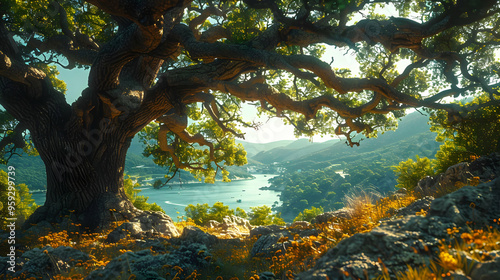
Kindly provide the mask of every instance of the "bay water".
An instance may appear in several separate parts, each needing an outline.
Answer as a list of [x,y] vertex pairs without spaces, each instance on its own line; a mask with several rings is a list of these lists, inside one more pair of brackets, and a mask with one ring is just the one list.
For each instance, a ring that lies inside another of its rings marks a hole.
[[[266,205],[270,207],[275,203],[279,202],[279,192],[268,190],[260,190],[259,188],[269,185],[268,180],[278,175],[264,174],[253,174],[254,179],[238,180],[234,180],[228,183],[216,182],[214,184],[198,183],[174,183],[159,189],[155,189],[151,187],[143,187],[138,195],[148,197],[148,203],[156,203],[161,206],[164,210],[174,221],[178,221],[179,217],[185,216],[185,209],[188,204],[193,204],[193,205],[206,203],[210,206],[217,202],[222,202],[231,209],[241,208],[247,212],[251,211],[250,207],[261,206]],[[45,198],[45,193],[33,193],[32,197],[38,205],[43,205]]]

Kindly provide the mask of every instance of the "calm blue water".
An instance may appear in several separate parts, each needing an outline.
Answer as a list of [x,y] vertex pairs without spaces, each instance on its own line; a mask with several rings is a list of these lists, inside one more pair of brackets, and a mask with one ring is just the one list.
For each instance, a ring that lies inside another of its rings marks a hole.
[[[176,222],[178,216],[185,215],[185,207],[189,204],[206,203],[211,206],[216,202],[220,201],[229,206],[230,210],[239,207],[249,212],[251,207],[265,205],[272,206],[275,201],[279,201],[278,192],[266,190],[259,190],[260,187],[269,186],[268,179],[275,177],[277,175],[271,175],[253,174],[257,178],[250,180],[241,180],[228,183],[217,182],[213,184],[195,183],[178,185],[180,184],[175,184],[171,187],[165,187],[158,190],[151,188],[145,188],[138,194],[149,197],[148,203],[154,202],[161,206],[172,219]],[[38,205],[43,205],[45,198],[45,193],[34,193],[32,196]],[[236,202],[241,198],[241,203]]]

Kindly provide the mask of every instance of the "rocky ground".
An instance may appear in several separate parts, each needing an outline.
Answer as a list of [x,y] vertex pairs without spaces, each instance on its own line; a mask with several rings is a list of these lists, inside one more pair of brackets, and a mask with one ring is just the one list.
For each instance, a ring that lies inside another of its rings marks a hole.
[[[357,234],[342,240],[316,261],[314,267],[297,275],[293,274],[286,275],[301,280],[320,279],[372,279],[382,275],[392,279],[401,271],[424,266],[431,266],[442,246],[465,234],[481,229],[489,230],[498,229],[500,222],[500,154],[480,158],[469,164],[465,163],[450,167],[447,172],[432,178],[426,178],[418,184],[417,190],[422,198],[407,207],[395,211],[394,216],[385,220],[371,231]],[[253,227],[246,220],[236,217],[226,217],[222,223],[212,222],[205,231],[193,226],[184,227],[180,234],[173,225],[152,221],[149,229],[142,228],[145,222],[131,221],[122,225],[107,235],[104,242],[117,243],[124,239],[133,240],[133,251],[125,250],[106,264],[97,268],[84,279],[130,279],[132,274],[137,279],[194,279],[204,271],[214,271],[224,264],[213,260],[217,250],[249,246],[249,259],[282,255],[295,244],[293,240],[314,240],[323,233],[320,226],[335,220],[352,218],[352,210],[342,209],[338,211],[321,214],[310,223],[298,222],[286,227],[277,226]],[[75,265],[90,262],[94,257],[72,246],[29,248],[29,244],[18,244],[17,250],[22,253],[16,260],[15,273],[10,275],[19,279],[31,277],[38,279],[51,279],[56,275],[70,271]],[[483,256],[479,261],[469,253],[451,250],[447,252],[454,259],[459,259],[467,264],[467,271],[457,269],[442,278],[447,279],[491,280],[500,279],[500,241],[487,252],[482,252]],[[260,279],[287,279],[285,274],[276,275],[265,269],[257,273]],[[9,264],[9,256],[0,256],[0,275],[7,275]],[[450,188],[462,187],[452,193],[436,198],[432,194]],[[45,234],[42,226],[24,234]],[[0,235],[3,243],[7,243],[8,233]],[[320,241],[311,241],[311,246],[323,246]],[[48,223],[46,230],[54,230]]]

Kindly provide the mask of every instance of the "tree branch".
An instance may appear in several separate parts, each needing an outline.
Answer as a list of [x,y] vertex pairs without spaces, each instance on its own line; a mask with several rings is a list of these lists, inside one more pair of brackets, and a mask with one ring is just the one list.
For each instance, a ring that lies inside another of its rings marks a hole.
[[97,56],[98,52],[95,50],[75,47],[71,39],[64,35],[57,35],[52,37],[47,38],[43,41],[37,39],[33,37],[28,42],[28,47],[39,50],[39,52],[46,52],[53,51],[63,55],[67,58],[69,62],[68,66],[63,68],[71,69],[75,67],[77,63],[84,65],[91,65]]
[[7,55],[0,51],[0,75],[5,77],[13,81],[25,84],[25,85],[30,86],[40,82],[40,80],[43,80],[46,76],[44,72],[38,69],[28,66],[21,62],[11,60]]

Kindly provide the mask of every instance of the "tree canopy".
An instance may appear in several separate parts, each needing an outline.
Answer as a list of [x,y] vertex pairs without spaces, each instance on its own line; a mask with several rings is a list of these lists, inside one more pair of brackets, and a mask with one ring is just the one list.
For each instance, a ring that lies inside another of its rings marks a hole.
[[[234,138],[243,136],[238,127],[259,125],[246,122],[239,113],[244,102],[255,104],[262,113],[280,117],[295,127],[298,135],[327,134],[344,136],[351,146],[360,144],[351,139],[353,134],[376,136],[376,132],[395,128],[405,109],[422,107],[443,110],[449,123],[465,121],[472,107],[498,106],[499,66],[495,51],[500,41],[498,1],[446,0],[438,1],[318,0],[306,1],[284,0],[201,1],[191,0],[103,0],[20,1],[6,0],[0,4],[0,103],[6,111],[1,147],[7,152],[14,147],[35,147],[47,166],[48,178],[48,202],[64,199],[61,205],[83,211],[99,200],[103,193],[123,193],[123,160],[131,138],[141,130],[147,154],[152,155],[157,163],[175,172],[176,168],[190,169],[198,176],[212,177],[224,165],[243,164],[247,161],[242,147],[234,143]],[[88,86],[76,102],[68,104],[63,96],[67,85],[57,77],[56,65],[68,69],[89,68]],[[358,72],[324,54],[332,48],[356,59],[360,66]],[[486,94],[489,102],[464,106],[449,101],[450,97]]]

